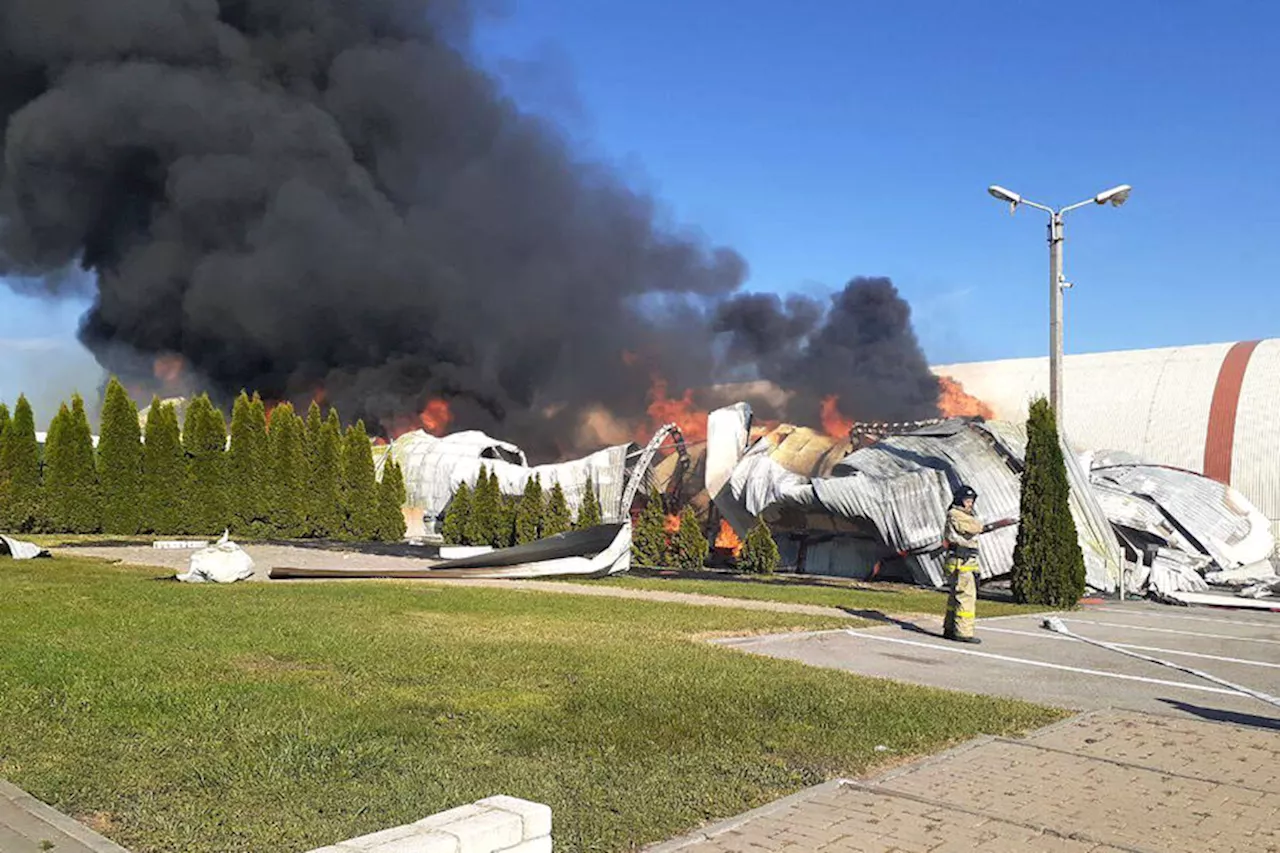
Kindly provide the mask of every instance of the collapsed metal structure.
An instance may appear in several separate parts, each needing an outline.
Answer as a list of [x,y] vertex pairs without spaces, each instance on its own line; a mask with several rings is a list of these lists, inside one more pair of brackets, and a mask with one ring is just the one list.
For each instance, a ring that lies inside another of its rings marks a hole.
[[[531,467],[519,447],[472,430],[437,438],[419,430],[400,437],[376,456],[379,475],[386,458],[394,458],[404,471],[410,504],[423,514],[425,533],[432,534],[460,484],[474,485],[482,469],[496,473],[502,493],[518,496],[534,476],[547,488],[559,483],[573,512],[578,510],[586,483],[595,484],[605,523],[618,525],[629,543],[629,517],[640,490],[655,487],[674,503],[693,505],[711,531],[722,518],[743,538],[757,517],[769,524],[787,570],[814,574],[899,579],[937,588],[946,582],[941,535],[953,491],[963,482],[978,490],[983,519],[1008,523],[981,535],[980,578],[990,580],[1006,577],[1012,568],[1027,438],[1023,424],[967,417],[905,424],[858,424],[843,441],[794,424],[757,429],[749,403],[741,402],[709,412],[707,443],[692,453],[676,424],[664,425],[643,448],[634,442],[613,446],[576,460]],[[1266,518],[1233,488],[1188,471],[1152,465],[1119,453],[1075,455],[1063,440],[1073,516],[1091,590],[1107,593],[1152,594],[1172,601],[1216,586],[1242,588],[1265,596],[1278,579],[1270,559],[1275,543]],[[472,563],[447,566],[469,575],[487,565],[497,577],[545,575],[553,567],[510,564],[530,555],[494,553]],[[607,566],[586,552],[569,573],[609,574],[630,567],[611,553]],[[659,451],[670,442],[676,452],[660,458]]]
[[[945,511],[957,486],[965,482],[980,492],[980,512],[986,520],[1017,519],[1027,437],[1022,424],[966,418],[911,425],[870,425],[853,433],[874,435],[873,443],[836,441],[803,428],[783,425],[752,441],[752,410],[740,402],[709,413],[706,487],[720,513],[741,533],[758,517],[770,525],[786,562],[793,570],[858,578],[895,577],[938,588],[945,582],[942,540]],[[1215,585],[1256,587],[1277,580],[1270,558],[1275,545],[1267,519],[1234,489],[1191,472],[1151,465],[1118,454],[1078,457],[1061,442],[1071,490],[1071,509],[1085,561],[1087,586],[1099,592],[1149,593],[1171,599]],[[1018,526],[1011,524],[981,535],[980,576],[985,580],[1004,577],[1011,571]]]

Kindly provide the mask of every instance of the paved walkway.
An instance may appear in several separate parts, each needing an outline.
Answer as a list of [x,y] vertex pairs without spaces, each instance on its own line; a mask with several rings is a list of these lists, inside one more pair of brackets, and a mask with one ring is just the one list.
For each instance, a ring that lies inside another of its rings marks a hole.
[[34,798],[7,782],[0,780],[0,853],[128,853],[128,851]]
[[945,753],[865,781],[836,780],[676,840],[648,848],[648,853],[977,853],[1056,851],[1063,853],[1273,853],[1280,850],[1280,735],[1260,729],[1121,711],[1094,711],[1041,730],[1024,739],[982,738]]

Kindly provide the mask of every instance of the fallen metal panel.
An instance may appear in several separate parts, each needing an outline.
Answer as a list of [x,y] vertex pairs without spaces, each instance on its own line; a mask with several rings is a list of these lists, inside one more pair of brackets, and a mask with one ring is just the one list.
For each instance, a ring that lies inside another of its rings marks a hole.
[[30,559],[50,556],[50,552],[46,549],[31,543],[15,539],[4,535],[0,535],[0,555],[7,555],[15,559]]
[[424,568],[363,568],[321,569],[278,567],[271,569],[268,576],[273,580],[296,579],[356,579],[360,578],[401,579],[520,579],[563,576],[599,577],[626,571],[630,568],[631,528],[629,523],[598,526],[555,536],[529,544],[491,551],[484,555],[436,563]]

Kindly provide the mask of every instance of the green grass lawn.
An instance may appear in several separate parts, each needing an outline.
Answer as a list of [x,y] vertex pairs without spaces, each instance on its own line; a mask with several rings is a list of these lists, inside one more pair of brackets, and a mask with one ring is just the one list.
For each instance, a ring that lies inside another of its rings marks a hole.
[[987,732],[1012,733],[1059,719],[1061,713],[1023,703],[946,693],[742,654],[699,641],[712,634],[829,627],[849,620],[590,597],[396,583],[187,585],[157,579],[163,571],[65,557],[0,565],[0,775],[136,851],[303,851],[502,792],[551,805],[556,848],[562,851],[623,851],[685,831],[708,819],[729,816],[836,775],[847,775]]
[[[913,613],[944,614],[946,610],[946,592],[893,583],[877,582],[863,583],[841,579],[796,575],[753,576],[723,573],[718,577],[709,577],[707,573],[698,573],[697,577],[623,575],[590,582],[635,589],[704,594],[725,597],[818,605],[891,614]],[[978,618],[1038,612],[1046,608],[985,599],[979,601]]]

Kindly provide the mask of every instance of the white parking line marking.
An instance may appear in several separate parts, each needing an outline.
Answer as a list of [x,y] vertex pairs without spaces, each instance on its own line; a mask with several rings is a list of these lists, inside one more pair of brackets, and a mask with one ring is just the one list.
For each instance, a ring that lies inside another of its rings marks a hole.
[[1271,628],[1275,629],[1280,628],[1280,621],[1269,623],[1246,622],[1228,618],[1213,618],[1201,616],[1193,616],[1132,609],[1101,607],[1089,607],[1084,612],[1090,613],[1101,612],[1132,615],[1148,616],[1195,621],[1246,626],[1250,627]]
[[892,637],[887,637],[860,633],[852,629],[843,629],[850,635],[854,637],[926,648],[931,650],[1000,660],[1032,666],[1080,673],[1089,675],[1155,684],[1189,690],[1239,696],[1236,691],[1166,680],[1101,671],[971,650],[915,641]]
[[1280,645],[1280,640],[1243,637],[1211,633],[1195,632],[1173,629],[1131,625],[1120,623],[1106,622],[1077,618],[1073,616],[1066,616],[1062,619],[1073,624],[1085,624],[1141,631],[1155,632],[1206,638],[1276,645]]
[[[1110,643],[1118,647],[1134,650],[1163,653],[1248,665],[1280,669],[1280,663],[1260,661],[1157,647],[1148,647],[1139,645],[1120,643]],[[983,625],[983,632],[994,632],[1049,639],[1071,640],[1072,638],[1048,632],[1036,632],[992,627]]]

